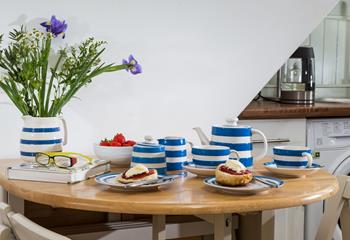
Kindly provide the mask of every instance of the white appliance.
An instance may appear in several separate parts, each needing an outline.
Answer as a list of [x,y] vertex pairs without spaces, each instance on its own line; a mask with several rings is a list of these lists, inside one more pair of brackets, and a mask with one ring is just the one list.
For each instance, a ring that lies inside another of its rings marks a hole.
[[[315,158],[315,162],[325,166],[325,169],[334,175],[350,175],[350,118],[330,118],[328,119],[317,119],[307,120],[307,146],[311,147],[319,156]],[[305,240],[314,240],[324,209],[324,201],[318,203],[312,204],[305,207],[305,229],[304,233]],[[338,226],[332,239],[337,240],[342,240],[341,231]]]

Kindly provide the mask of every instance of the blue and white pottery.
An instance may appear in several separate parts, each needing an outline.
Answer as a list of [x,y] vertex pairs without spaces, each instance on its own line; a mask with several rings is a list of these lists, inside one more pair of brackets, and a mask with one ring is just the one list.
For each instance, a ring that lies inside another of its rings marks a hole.
[[165,149],[164,145],[160,145],[157,141],[153,141],[153,138],[150,136],[146,136],[144,142],[138,143],[137,144],[133,146],[132,158],[131,163],[131,167],[135,166],[137,164],[142,164],[146,166],[147,168],[152,169],[156,169],[159,175],[160,174],[166,174],[166,166]]
[[275,174],[283,176],[292,177],[303,177],[314,173],[318,171],[324,167],[325,166],[318,165],[320,164],[313,163],[311,167],[303,168],[293,168],[277,167],[275,163],[273,161],[271,162],[266,162],[264,163],[264,167],[269,171]]
[[[238,119],[236,118],[228,118],[226,121],[227,123],[223,125],[216,125],[212,126],[212,134],[210,142],[203,132],[199,127],[194,128],[198,135],[203,145],[212,145],[225,146],[237,151],[239,155],[241,163],[248,168],[251,168],[253,165],[253,159],[258,160],[262,158],[266,155],[268,147],[266,138],[263,132],[260,131],[249,126],[237,125]],[[253,156],[252,152],[253,148],[252,140],[251,138],[253,134],[257,134],[261,136],[263,141],[264,147],[262,152],[258,156]]]
[[220,164],[225,163],[229,158],[231,153],[234,153],[239,160],[239,158],[238,154],[235,150],[231,150],[229,147],[221,146],[207,145],[203,145],[201,146],[193,146],[192,149],[192,157],[193,163],[197,168],[201,168],[214,169]]
[[185,138],[179,137],[166,137],[163,139],[158,139],[158,140],[160,144],[165,146],[165,152],[167,167],[167,172],[172,174],[175,173],[180,173],[183,171],[184,163],[187,162],[187,149],[188,143]]
[[302,168],[311,167],[313,162],[312,151],[310,148],[302,146],[277,146],[273,148],[274,160],[274,162],[278,168]]
[[[35,161],[35,157],[36,153],[41,152],[51,152],[62,151],[62,146],[66,144],[66,135],[67,137],[66,123],[62,117],[39,117],[23,116],[23,120],[24,122],[21,134],[20,145],[20,151],[21,159],[25,161]],[[63,132],[61,127],[61,126],[63,126]]]

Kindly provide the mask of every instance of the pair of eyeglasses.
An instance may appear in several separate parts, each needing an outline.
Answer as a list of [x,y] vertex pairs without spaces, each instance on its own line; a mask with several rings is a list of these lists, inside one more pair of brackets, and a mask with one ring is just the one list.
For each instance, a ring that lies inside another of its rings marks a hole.
[[38,154],[37,152],[35,159],[38,164],[45,166],[56,166],[62,168],[67,168],[72,167],[77,163],[80,158],[78,157],[81,157],[89,163],[91,163],[93,159],[89,157],[79,153],[69,152],[39,152]]

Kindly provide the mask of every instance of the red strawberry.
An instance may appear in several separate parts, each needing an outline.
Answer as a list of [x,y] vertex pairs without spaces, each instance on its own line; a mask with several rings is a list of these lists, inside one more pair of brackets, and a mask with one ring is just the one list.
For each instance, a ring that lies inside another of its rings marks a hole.
[[103,140],[102,139],[99,145],[102,146],[110,146],[110,141],[106,139]]
[[113,141],[116,141],[122,144],[124,143],[126,139],[125,138],[123,134],[122,133],[118,133],[118,134],[114,136]]
[[112,140],[114,141],[112,141],[110,146],[117,147],[119,147],[123,145],[119,142]]
[[129,140],[125,142],[126,146],[132,146],[136,144],[136,142],[132,140]]

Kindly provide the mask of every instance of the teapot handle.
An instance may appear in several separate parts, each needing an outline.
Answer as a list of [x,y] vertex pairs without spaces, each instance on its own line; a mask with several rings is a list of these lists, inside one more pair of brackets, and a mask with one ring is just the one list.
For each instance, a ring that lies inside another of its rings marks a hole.
[[65,119],[61,116],[60,115],[60,119],[62,122],[64,132],[63,141],[63,146],[67,144],[68,135],[67,126]]
[[257,129],[252,129],[252,134],[257,134],[261,136],[263,140],[264,147],[262,152],[258,155],[255,157],[254,155],[254,161],[257,160],[259,160],[263,158],[267,154],[268,146],[267,139],[264,133]]

